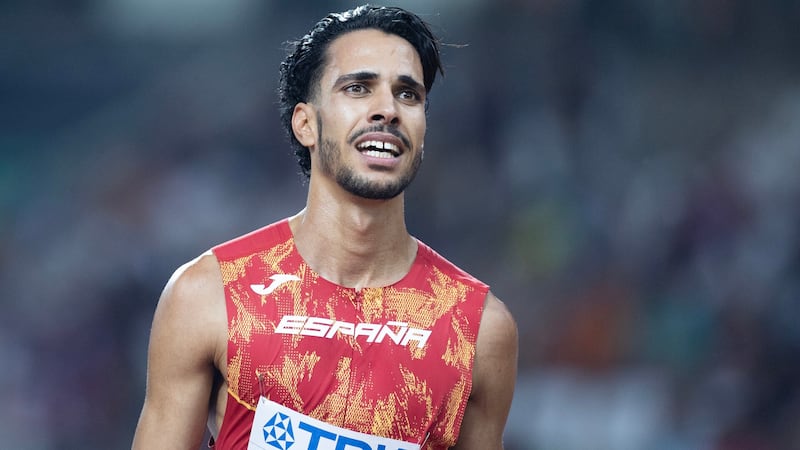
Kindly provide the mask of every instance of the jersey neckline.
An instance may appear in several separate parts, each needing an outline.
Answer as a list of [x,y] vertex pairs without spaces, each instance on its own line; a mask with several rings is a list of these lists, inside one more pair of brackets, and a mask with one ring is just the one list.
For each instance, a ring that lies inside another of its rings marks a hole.
[[356,294],[371,290],[381,290],[396,287],[400,287],[414,283],[428,258],[428,247],[418,239],[412,236],[417,245],[417,251],[411,266],[406,274],[397,281],[388,285],[380,286],[368,286],[360,288],[349,287],[334,282],[326,278],[314,270],[303,257],[299,252],[295,243],[293,233],[289,224],[289,217],[280,220],[277,224],[277,230],[282,237],[292,241],[291,250],[292,254],[298,258],[306,268],[306,270],[314,275],[319,280],[332,287],[346,291],[350,291]]

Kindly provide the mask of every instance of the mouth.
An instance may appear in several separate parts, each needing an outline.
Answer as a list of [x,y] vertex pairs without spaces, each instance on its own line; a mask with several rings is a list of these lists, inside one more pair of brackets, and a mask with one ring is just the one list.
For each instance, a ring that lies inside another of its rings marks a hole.
[[390,159],[398,157],[401,153],[400,148],[397,144],[391,142],[371,139],[359,143],[356,147],[358,151],[367,156],[385,159]]

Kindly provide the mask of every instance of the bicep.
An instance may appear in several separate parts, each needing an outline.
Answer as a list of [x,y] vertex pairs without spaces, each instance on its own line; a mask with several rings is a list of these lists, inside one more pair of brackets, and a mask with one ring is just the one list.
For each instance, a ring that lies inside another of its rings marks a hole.
[[487,297],[486,304],[477,341],[475,361],[473,369],[473,387],[463,419],[456,449],[463,450],[477,450],[502,449],[502,438],[513,395],[517,369],[517,357],[518,349],[516,324],[505,306],[490,293]]
[[153,320],[148,351],[147,385],[144,404],[134,440],[134,448],[198,448],[202,440],[206,423],[214,374],[215,343],[212,334],[214,327],[207,321],[209,306],[202,303],[208,295],[197,280],[182,278],[187,275],[175,275],[165,289],[159,301]]

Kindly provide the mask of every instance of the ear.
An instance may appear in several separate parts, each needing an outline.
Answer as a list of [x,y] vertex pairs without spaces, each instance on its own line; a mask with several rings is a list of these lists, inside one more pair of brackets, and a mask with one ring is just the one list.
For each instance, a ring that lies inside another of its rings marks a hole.
[[302,145],[309,148],[316,145],[318,135],[316,119],[316,115],[311,104],[301,102],[295,106],[292,117],[292,129],[295,137]]

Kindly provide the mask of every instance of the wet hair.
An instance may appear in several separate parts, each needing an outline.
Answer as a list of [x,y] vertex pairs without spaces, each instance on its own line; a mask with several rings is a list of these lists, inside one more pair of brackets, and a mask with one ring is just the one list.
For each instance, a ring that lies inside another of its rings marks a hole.
[[331,13],[318,22],[302,39],[290,43],[290,52],[280,66],[279,100],[281,121],[292,146],[303,174],[310,177],[311,164],[309,149],[303,146],[294,135],[291,124],[294,108],[299,103],[309,101],[315,93],[327,62],[327,49],[334,40],[342,35],[352,31],[364,29],[375,29],[401,37],[410,43],[419,55],[423,71],[423,82],[426,92],[430,92],[436,76],[436,72],[444,73],[441,65],[439,43],[428,25],[415,14],[398,7],[384,7],[363,5],[341,13]]

